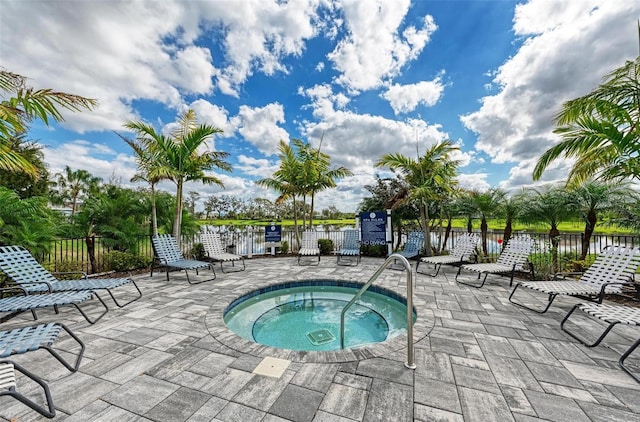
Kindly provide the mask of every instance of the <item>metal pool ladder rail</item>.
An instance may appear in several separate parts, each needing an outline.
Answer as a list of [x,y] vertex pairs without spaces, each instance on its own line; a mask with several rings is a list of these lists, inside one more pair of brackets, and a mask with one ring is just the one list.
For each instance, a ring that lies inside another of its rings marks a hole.
[[391,254],[372,276],[369,280],[358,292],[344,308],[341,313],[340,328],[340,339],[341,349],[344,349],[345,313],[364,293],[373,283],[392,261],[399,260],[404,267],[407,273],[407,361],[404,365],[411,370],[416,368],[413,343],[413,282],[411,266],[406,258],[400,254]]

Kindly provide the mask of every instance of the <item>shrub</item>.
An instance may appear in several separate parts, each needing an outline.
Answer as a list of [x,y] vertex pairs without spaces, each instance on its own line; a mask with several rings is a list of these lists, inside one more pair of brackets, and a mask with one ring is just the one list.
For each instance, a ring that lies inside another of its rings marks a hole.
[[318,239],[318,242],[321,255],[328,255],[332,253],[333,251],[333,241],[330,239]]
[[287,254],[289,250],[289,246],[288,241],[282,241],[281,243],[280,252],[283,254]]
[[47,270],[53,273],[71,273],[69,274],[55,274],[56,278],[61,279],[79,279],[83,277],[82,271],[85,271],[84,267],[82,262],[72,261],[67,260],[63,261],[50,262],[48,265],[43,265]]
[[362,245],[361,248],[361,253],[363,256],[376,257],[385,257],[387,254],[387,245]]
[[195,243],[192,248],[190,252],[191,255],[197,260],[204,260],[207,256],[205,249],[202,243]]
[[148,267],[151,263],[151,259],[146,257],[132,254],[127,252],[116,251],[112,251],[105,255],[105,265],[107,270],[111,270],[119,272],[143,268]]

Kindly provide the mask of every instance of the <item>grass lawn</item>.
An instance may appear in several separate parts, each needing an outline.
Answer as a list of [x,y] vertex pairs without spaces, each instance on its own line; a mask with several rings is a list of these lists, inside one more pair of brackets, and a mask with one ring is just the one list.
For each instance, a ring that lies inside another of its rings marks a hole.
[[[207,224],[217,226],[228,226],[243,227],[248,225],[253,226],[265,226],[270,225],[273,221],[261,220],[219,219],[212,220],[200,220],[200,224]],[[595,234],[605,234],[630,235],[635,234],[632,230],[601,224],[596,226]],[[513,227],[513,231],[520,231],[548,233],[549,226],[541,224],[536,225],[515,223]],[[314,225],[353,226],[355,223],[355,219],[314,219]],[[565,233],[580,233],[584,231],[584,222],[574,221],[576,222],[564,222],[559,225],[560,232]],[[488,226],[490,230],[503,231],[505,224],[503,220],[496,219],[488,220]],[[456,229],[466,229],[466,219],[453,219],[452,226]],[[287,227],[291,227],[295,224],[293,220],[283,220],[275,223]],[[473,220],[473,227],[474,231],[480,231],[480,220]],[[301,225],[303,221],[299,220],[297,224]]]

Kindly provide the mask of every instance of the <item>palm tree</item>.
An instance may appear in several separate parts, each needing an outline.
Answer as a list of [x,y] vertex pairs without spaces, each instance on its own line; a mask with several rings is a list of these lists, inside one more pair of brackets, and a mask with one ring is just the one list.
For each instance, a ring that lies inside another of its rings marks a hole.
[[567,190],[558,186],[553,186],[540,189],[531,189],[526,192],[523,198],[523,209],[521,218],[526,222],[535,223],[542,223],[550,226],[549,235],[551,248],[553,271],[558,272],[558,249],[560,237],[558,226],[562,221],[566,221],[576,215],[576,207],[574,202],[572,196],[568,194]]
[[[156,195],[155,186],[166,176],[161,173],[161,168],[159,159],[154,156],[155,148],[146,147],[146,142],[152,142],[156,139],[147,133],[148,137],[146,140],[130,139],[118,134],[133,150],[136,156],[136,160],[138,164],[138,172],[131,178],[131,182],[143,181],[149,183],[150,187],[151,216],[152,224],[152,235],[158,235],[158,227],[156,201]],[[124,126],[137,132],[136,123],[129,123]]]
[[276,205],[281,205],[289,199],[292,199],[293,205],[294,228],[297,242],[299,243],[298,220],[296,201],[297,196],[301,194],[301,189],[298,184],[301,165],[293,148],[287,143],[280,139],[278,147],[280,163],[279,169],[275,171],[272,178],[266,178],[258,180],[255,183],[260,186],[275,190],[279,195],[275,200]]
[[57,176],[58,180],[57,183],[59,190],[59,194],[62,200],[70,200],[72,209],[71,215],[74,217],[78,209],[78,200],[84,195],[97,193],[98,186],[102,179],[94,176],[84,169],[72,170],[69,166],[65,166],[63,173],[58,173]]
[[231,165],[224,160],[229,154],[224,152],[207,150],[201,153],[202,147],[211,136],[222,132],[222,130],[206,124],[198,124],[194,110],[190,109],[179,116],[176,129],[171,132],[169,136],[164,136],[157,133],[153,127],[141,122],[128,122],[125,126],[135,132],[138,140],[153,154],[158,166],[156,174],[170,180],[176,184],[176,205],[174,217],[173,235],[180,243],[183,203],[183,190],[185,182],[194,181],[200,181],[206,184],[216,184],[220,186],[224,186],[221,180],[216,177],[205,174],[205,170],[210,170],[216,168],[228,171],[232,170]]
[[302,179],[301,183],[304,193],[310,195],[311,199],[309,222],[309,226],[313,227],[314,207],[315,194],[323,190],[336,187],[336,179],[342,178],[353,174],[350,170],[344,167],[339,167],[334,169],[330,169],[330,156],[321,152],[321,145],[316,149],[311,148],[309,143],[303,143],[299,140],[293,140],[294,144],[297,148],[298,158],[302,166]]
[[552,161],[562,157],[577,159],[568,176],[568,184],[578,184],[591,177],[605,181],[628,178],[640,179],[640,55],[633,61],[629,61],[606,76],[603,83],[585,96],[566,102],[555,119],[557,127],[553,132],[560,135],[562,141],[545,152],[538,161],[533,174],[534,180],[538,180]]
[[498,189],[491,189],[484,192],[477,191],[473,191],[470,193],[472,202],[476,211],[479,215],[481,220],[481,226],[482,249],[485,256],[488,254],[487,241],[487,237],[488,227],[487,218],[496,213],[500,203],[503,200],[505,193]]
[[513,224],[515,220],[519,219],[523,212],[523,207],[524,207],[522,194],[518,194],[508,197],[504,197],[500,203],[496,211],[497,216],[505,220],[505,226],[503,236],[502,250],[505,248],[507,243],[511,238],[513,230]]
[[575,198],[577,206],[585,221],[585,225],[580,260],[584,260],[588,254],[591,237],[594,232],[598,219],[598,214],[611,209],[616,205],[627,203],[636,196],[635,191],[627,184],[614,184],[588,180],[571,191]]
[[399,170],[408,184],[408,190],[398,197],[395,206],[411,202],[417,202],[420,215],[420,223],[425,234],[425,245],[427,257],[432,254],[430,227],[429,203],[441,199],[455,187],[454,177],[459,162],[450,158],[450,154],[459,148],[450,141],[444,141],[430,147],[421,158],[415,159],[407,157],[399,153],[385,155],[376,163],[377,167],[389,167],[392,171]]
[[36,90],[26,85],[27,79],[23,76],[4,70],[0,68],[0,93],[8,93],[11,97],[0,100],[0,168],[2,169],[30,174],[35,179],[38,174],[38,169],[18,152],[12,149],[9,141],[12,137],[17,136],[27,131],[28,125],[31,120],[38,118],[48,125],[50,118],[58,122],[65,121],[58,107],[73,111],[90,110],[97,106],[97,101],[76,95],[45,89]]

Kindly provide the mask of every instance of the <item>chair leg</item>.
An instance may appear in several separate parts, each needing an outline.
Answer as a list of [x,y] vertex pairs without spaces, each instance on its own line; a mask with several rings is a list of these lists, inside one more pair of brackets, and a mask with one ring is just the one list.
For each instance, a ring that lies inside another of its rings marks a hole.
[[540,314],[547,312],[557,295],[558,294],[550,293],[548,295],[548,302],[546,307],[542,310],[527,306],[522,303],[516,302],[512,299],[514,295],[516,290],[521,286],[521,283],[516,283],[516,284],[511,293],[509,297],[509,301],[514,304],[521,307]]
[[137,285],[134,280],[131,280],[131,282],[136,289],[139,295],[124,304],[120,304],[115,297],[111,289],[105,289],[111,297],[113,301],[116,305],[117,307],[121,308],[135,301],[136,301],[142,297],[142,293],[138,286]]
[[[461,268],[457,272],[455,280],[459,283],[470,287],[477,288],[482,288],[486,282],[489,272],[484,272],[484,277],[482,281],[479,285],[474,284],[458,280],[458,275],[460,274]],[[482,273],[478,273],[478,279],[481,277]]]
[[73,304],[78,310],[81,314],[90,324],[94,324],[102,318],[109,310],[106,304],[101,298],[100,296],[95,293],[95,290],[93,293],[100,302],[104,308],[105,310],[96,318],[92,320],[89,317],[80,307],[78,304],[74,303]]
[[5,371],[9,370],[13,372],[11,376],[15,377],[14,371],[16,370],[36,383],[43,389],[45,396],[46,408],[18,392],[15,386],[13,386],[6,390],[0,392],[0,396],[8,395],[16,399],[38,413],[48,418],[53,418],[56,414],[55,408],[53,404],[53,400],[47,383],[15,362],[9,361],[0,361],[0,367],[7,366],[4,370],[0,370],[0,375],[7,375]]
[[433,277],[437,276],[442,265],[443,264],[434,264],[434,266],[435,272],[431,274],[423,271],[422,272],[418,270],[421,261],[419,260],[416,265],[416,273],[419,274],[423,274],[428,276]]
[[50,346],[43,347],[55,358],[67,368],[70,372],[75,372],[79,369],[80,363],[84,354],[85,348],[84,344],[77,335],[76,335],[63,324],[61,323],[56,323],[59,325],[80,345],[80,350],[73,365],[69,363]]
[[619,361],[619,366],[633,378],[638,382],[640,383],[640,376],[637,375],[631,372],[624,364],[624,360],[639,346],[640,346],[640,337],[621,357]]
[[594,347],[598,345],[611,330],[620,321],[615,321],[609,324],[608,326],[600,336],[592,343],[588,345],[587,340],[580,337],[566,329],[564,325],[573,313],[578,308],[580,304],[576,304],[569,312],[564,318],[561,323],[561,329],[575,339],[579,341],[579,342],[587,347]]
[[[188,270],[185,269],[185,273],[187,278],[188,283],[192,285],[200,284],[205,282],[215,280],[217,276],[214,269],[213,265],[209,265],[209,269],[211,269],[213,273],[213,278],[203,280],[195,282],[192,282],[189,277]],[[198,275],[197,268],[196,270],[196,271]]]

